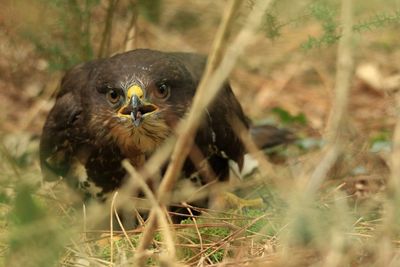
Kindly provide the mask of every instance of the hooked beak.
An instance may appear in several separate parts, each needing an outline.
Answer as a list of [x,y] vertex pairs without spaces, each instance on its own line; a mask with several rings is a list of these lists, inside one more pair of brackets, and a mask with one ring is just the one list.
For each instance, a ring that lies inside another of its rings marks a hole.
[[142,121],[144,117],[145,117],[155,112],[158,108],[157,106],[147,102],[143,99],[144,93],[140,86],[134,85],[128,89],[127,94],[127,100],[124,106],[119,109],[118,114],[119,117],[127,118],[131,118],[135,126],[138,127]]

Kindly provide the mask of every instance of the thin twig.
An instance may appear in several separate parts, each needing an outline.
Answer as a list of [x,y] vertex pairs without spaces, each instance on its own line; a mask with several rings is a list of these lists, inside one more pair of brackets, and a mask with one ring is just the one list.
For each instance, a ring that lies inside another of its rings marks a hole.
[[114,214],[118,222],[122,232],[123,232],[123,234],[128,242],[133,252],[134,250],[135,252],[135,248],[131,240],[130,239],[128,234],[125,229],[116,208],[114,206]]
[[118,194],[118,191],[116,191],[113,196],[112,199],[110,207],[110,266],[114,265],[113,264],[113,249],[114,245],[113,238],[113,212],[115,208],[115,204],[116,198]]
[[389,193],[392,197],[399,194],[400,190],[400,134],[400,92],[396,92],[395,99],[396,97],[397,118],[395,127],[392,139],[393,143],[392,147],[391,160],[390,166],[391,168],[391,175],[389,183]]
[[113,18],[115,11],[116,7],[118,4],[119,0],[109,0],[109,5],[108,5],[104,28],[98,54],[98,58],[102,58],[108,56],[110,52],[111,42],[111,37]]
[[88,245],[87,230],[87,221],[86,206],[85,204],[81,205],[83,206],[82,213],[83,211],[83,241],[86,246],[86,248],[89,254],[89,256],[92,256],[93,254],[91,247]]
[[137,46],[137,22],[138,16],[137,5],[136,1],[131,0],[130,3],[130,9],[132,13],[131,16],[125,35],[123,45],[124,43],[124,51],[128,51],[136,48]]
[[387,266],[391,265],[392,257],[396,254],[392,238],[398,234],[397,226],[398,216],[398,206],[400,195],[400,92],[395,92],[396,106],[397,111],[396,118],[396,122],[392,139],[392,150],[390,158],[390,169],[391,173],[389,177],[387,195],[387,197],[384,208],[385,209],[383,221],[382,233],[380,237],[379,249],[377,266]]
[[313,195],[318,189],[326,178],[328,172],[335,163],[338,157],[342,152],[345,141],[344,132],[346,128],[348,111],[349,93],[352,80],[354,67],[353,45],[352,24],[353,26],[352,16],[353,18],[352,0],[343,0],[341,13],[343,25],[343,31],[342,36],[339,42],[337,60],[335,84],[335,97],[332,110],[331,110],[326,134],[325,138],[328,144],[319,157],[323,157],[318,164],[308,180],[305,193],[309,196]]
[[199,229],[196,218],[193,215],[191,208],[186,205],[186,203],[183,203],[184,207],[185,205],[188,212],[189,212],[192,217],[192,221],[193,220],[196,231],[197,234],[199,239],[200,245],[201,250],[205,249],[203,247],[203,242],[201,234],[199,230]]

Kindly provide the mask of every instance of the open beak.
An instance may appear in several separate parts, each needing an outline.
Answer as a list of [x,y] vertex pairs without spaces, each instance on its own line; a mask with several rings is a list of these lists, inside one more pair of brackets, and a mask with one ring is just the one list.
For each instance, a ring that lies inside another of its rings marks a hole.
[[148,102],[143,99],[144,95],[143,91],[140,86],[134,85],[128,89],[126,98],[127,100],[124,106],[119,109],[118,114],[119,117],[130,118],[132,119],[134,125],[137,127],[139,126],[143,119],[145,117],[153,113],[158,110],[158,107]]

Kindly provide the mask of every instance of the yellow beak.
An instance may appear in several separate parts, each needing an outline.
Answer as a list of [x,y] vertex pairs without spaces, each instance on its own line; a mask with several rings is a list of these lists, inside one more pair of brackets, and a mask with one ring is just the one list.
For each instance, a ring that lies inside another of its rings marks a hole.
[[126,97],[126,101],[125,105],[118,110],[118,117],[131,118],[133,121],[135,126],[139,126],[143,118],[153,113],[158,110],[158,107],[144,100],[144,92],[141,87],[137,85],[132,85],[127,91]]

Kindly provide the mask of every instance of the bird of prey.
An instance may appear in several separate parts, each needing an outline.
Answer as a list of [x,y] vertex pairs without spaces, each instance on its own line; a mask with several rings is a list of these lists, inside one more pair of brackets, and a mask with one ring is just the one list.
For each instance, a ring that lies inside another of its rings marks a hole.
[[[140,169],[148,159],[174,131],[178,123],[188,111],[205,67],[206,57],[190,53],[169,53],[145,49],[139,49],[116,55],[110,58],[96,60],[78,65],[67,72],[61,82],[61,88],[58,93],[55,104],[48,116],[43,129],[40,147],[41,167],[45,180],[53,180],[62,177],[72,186],[78,188],[92,197],[101,199],[107,194],[119,188],[126,178],[126,172],[121,165],[122,159],[128,159],[133,166]],[[229,175],[229,161],[236,162],[241,169],[245,152],[244,146],[232,127],[232,121],[239,121],[247,129],[250,125],[228,83],[225,83],[216,98],[207,109],[194,140],[194,145],[185,162],[182,172],[182,177],[191,177],[205,161],[213,175],[200,175],[202,184],[215,180],[226,180]],[[265,140],[267,145],[282,142],[267,134],[271,140]],[[275,128],[266,131],[277,130],[272,135],[277,136],[283,133]],[[258,136],[263,135],[262,130],[255,130]]]

